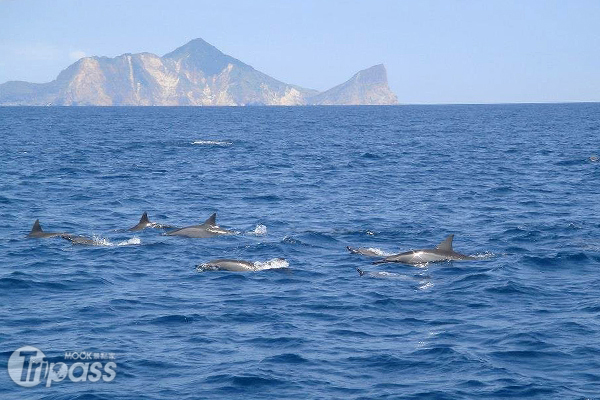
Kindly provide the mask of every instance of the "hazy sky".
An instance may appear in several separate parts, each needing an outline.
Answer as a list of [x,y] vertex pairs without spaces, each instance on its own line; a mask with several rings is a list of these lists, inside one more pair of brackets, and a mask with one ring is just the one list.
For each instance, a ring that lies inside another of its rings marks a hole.
[[123,53],[144,51],[162,55],[194,38],[201,37],[221,50],[282,81],[320,90],[327,89],[348,79],[357,71],[379,63],[386,64],[390,86],[402,103],[454,103],[600,101],[600,0],[488,0],[406,1],[282,0],[278,1],[118,0],[103,1],[83,0],[0,0],[0,81],[21,80],[44,82],[54,79],[59,72],[80,57],[87,55],[115,56]]

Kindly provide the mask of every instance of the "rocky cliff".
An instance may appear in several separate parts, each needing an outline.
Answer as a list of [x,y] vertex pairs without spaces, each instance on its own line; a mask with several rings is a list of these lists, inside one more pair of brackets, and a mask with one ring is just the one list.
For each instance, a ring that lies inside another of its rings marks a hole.
[[389,88],[387,80],[387,73],[383,63],[361,71],[354,75],[351,79],[344,83],[310,98],[309,103],[319,105],[382,105],[397,104],[397,97]]
[[60,73],[56,80],[45,84],[12,81],[0,85],[0,105],[92,105],[111,106],[115,105],[168,106],[188,105],[195,106],[293,105],[322,104],[397,104],[396,96],[388,88],[385,67],[379,65],[360,72],[347,82],[323,93],[281,82],[222,52],[201,39],[196,39],[162,57],[150,53],[126,54],[113,58],[103,57],[87,57],[79,60]]

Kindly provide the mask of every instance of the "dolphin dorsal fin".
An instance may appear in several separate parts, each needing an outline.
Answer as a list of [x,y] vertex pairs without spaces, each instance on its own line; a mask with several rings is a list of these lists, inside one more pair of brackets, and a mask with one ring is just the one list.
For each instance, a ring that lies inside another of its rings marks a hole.
[[141,217],[139,222],[142,223],[149,223],[149,221],[148,217],[147,212],[144,212],[142,216]]
[[216,213],[213,213],[203,224],[203,225],[216,226]]
[[453,234],[451,234],[443,241],[436,247],[436,249],[441,250],[449,251],[453,251],[452,243],[453,241]]
[[39,219],[37,219],[34,223],[34,224],[31,230],[31,233],[38,232],[42,232],[42,230],[41,226],[39,222]]

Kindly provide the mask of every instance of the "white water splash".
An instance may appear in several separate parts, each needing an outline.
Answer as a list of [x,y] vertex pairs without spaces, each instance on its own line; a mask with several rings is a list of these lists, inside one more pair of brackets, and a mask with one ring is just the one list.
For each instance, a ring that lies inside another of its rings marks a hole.
[[91,239],[92,239],[93,242],[93,246],[110,246],[114,245],[107,239],[96,235],[93,235]]
[[472,255],[470,256],[479,259],[484,259],[493,258],[497,256],[495,253],[487,252],[483,253],[480,253]]
[[133,237],[127,240],[122,241],[117,243],[114,243],[105,238],[93,235],[92,239],[94,243],[93,246],[102,246],[109,247],[122,246],[137,245],[141,244],[141,239],[138,237]]
[[427,290],[433,287],[435,285],[431,282],[429,281],[425,283],[418,287],[419,290]]
[[250,235],[263,236],[267,234],[267,228],[265,225],[259,224],[258,224],[253,231],[248,231],[250,232],[246,233]]
[[141,244],[141,239],[138,237],[134,237],[127,240],[117,243],[117,246],[140,245],[138,244]]
[[263,262],[254,262],[255,271],[260,271],[270,269],[277,269],[288,268],[289,264],[285,259],[281,258],[276,258]]
[[226,141],[205,140],[196,140],[198,141],[194,141],[190,144],[197,145],[204,145],[223,146],[229,146],[233,144],[232,142]]
[[378,248],[374,248],[369,247],[369,248],[365,249],[371,251],[377,255],[377,256],[386,257],[393,255],[395,253],[390,253]]

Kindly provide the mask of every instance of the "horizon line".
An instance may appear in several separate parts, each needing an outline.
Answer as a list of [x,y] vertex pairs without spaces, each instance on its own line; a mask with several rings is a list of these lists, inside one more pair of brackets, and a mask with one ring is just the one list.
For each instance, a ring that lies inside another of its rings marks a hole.
[[489,105],[539,105],[600,104],[600,100],[596,101],[557,101],[535,102],[493,102],[471,103],[405,103],[381,105],[367,104],[353,105],[347,104],[325,105],[312,105],[308,104],[300,105],[241,105],[224,105],[220,106],[216,105],[124,105],[0,105],[0,108],[303,108],[328,107],[326,108],[337,107],[396,107],[419,106],[466,106]]

